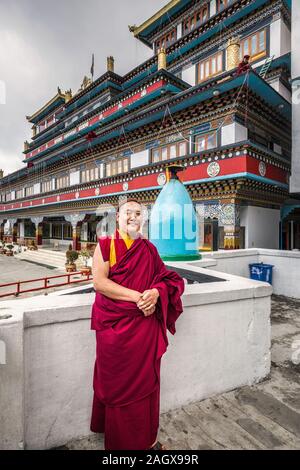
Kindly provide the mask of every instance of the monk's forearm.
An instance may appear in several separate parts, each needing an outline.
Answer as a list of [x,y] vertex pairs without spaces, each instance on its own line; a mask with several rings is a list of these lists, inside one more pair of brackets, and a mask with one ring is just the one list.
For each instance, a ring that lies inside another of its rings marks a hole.
[[109,279],[101,279],[101,280],[94,282],[94,287],[96,291],[112,299],[116,300],[136,302],[140,299],[141,293],[139,292],[122,286]]

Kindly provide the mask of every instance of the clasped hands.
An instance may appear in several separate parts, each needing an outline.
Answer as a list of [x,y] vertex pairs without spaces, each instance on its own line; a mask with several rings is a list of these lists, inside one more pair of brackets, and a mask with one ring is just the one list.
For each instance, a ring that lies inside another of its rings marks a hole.
[[154,313],[159,295],[159,293],[158,289],[154,288],[153,289],[149,289],[144,291],[141,295],[137,303],[138,308],[142,310],[145,316],[148,316]]

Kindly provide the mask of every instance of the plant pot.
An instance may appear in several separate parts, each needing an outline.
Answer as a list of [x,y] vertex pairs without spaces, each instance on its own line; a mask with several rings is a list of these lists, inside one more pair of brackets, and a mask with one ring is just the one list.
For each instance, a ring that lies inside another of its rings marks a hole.
[[4,248],[0,248],[0,254],[6,254],[6,249]]
[[72,263],[67,263],[69,264],[65,264],[66,271],[69,272],[76,272],[76,264]]
[[6,256],[13,256],[13,251],[7,251],[6,254]]
[[82,275],[86,275],[91,274],[91,268],[87,266],[82,268],[81,269],[81,273]]

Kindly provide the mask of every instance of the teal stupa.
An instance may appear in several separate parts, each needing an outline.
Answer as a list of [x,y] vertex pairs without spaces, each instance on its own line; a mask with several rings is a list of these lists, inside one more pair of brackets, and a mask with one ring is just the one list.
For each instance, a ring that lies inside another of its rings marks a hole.
[[167,169],[167,180],[156,201],[151,211],[149,233],[151,242],[156,246],[160,255],[163,260],[176,261],[183,261],[201,259],[201,255],[199,254],[198,243],[199,238],[197,218],[196,212],[189,194],[185,187],[178,178],[177,173],[185,168],[178,165],[170,165]]

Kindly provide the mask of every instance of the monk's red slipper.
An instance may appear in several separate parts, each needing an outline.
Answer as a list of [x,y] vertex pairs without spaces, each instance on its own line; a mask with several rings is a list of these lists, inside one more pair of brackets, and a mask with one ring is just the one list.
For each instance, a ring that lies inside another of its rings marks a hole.
[[150,446],[150,450],[167,450],[165,446],[163,446],[158,440],[155,445],[151,447]]

